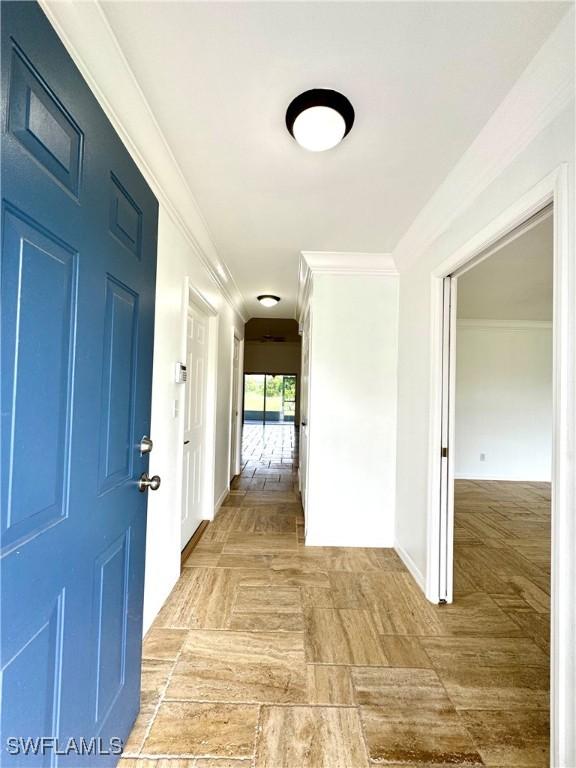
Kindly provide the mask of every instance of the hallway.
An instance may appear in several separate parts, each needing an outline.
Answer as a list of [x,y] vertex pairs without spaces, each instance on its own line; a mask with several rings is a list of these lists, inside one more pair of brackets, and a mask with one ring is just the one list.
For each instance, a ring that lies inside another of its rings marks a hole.
[[[439,608],[428,603],[393,549],[304,548],[303,517],[298,495],[293,429],[270,425],[245,431],[243,470],[221,510],[186,563],[181,578],[144,641],[142,707],[120,768],[352,768],[377,764],[413,766],[447,765],[540,766],[547,765],[548,721],[548,659],[545,647],[547,613],[542,538],[547,489],[518,485],[462,484],[457,491],[463,513],[458,515],[457,603]],[[506,564],[496,560],[497,548],[517,538],[515,549],[507,549]],[[499,498],[510,522],[492,507]],[[489,570],[482,571],[479,560],[491,556]],[[517,528],[532,515],[526,529]]]

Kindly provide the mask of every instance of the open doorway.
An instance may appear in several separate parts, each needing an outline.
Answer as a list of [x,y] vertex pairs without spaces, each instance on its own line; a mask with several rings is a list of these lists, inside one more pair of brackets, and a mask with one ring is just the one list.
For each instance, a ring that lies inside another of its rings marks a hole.
[[244,424],[260,424],[264,426],[268,424],[294,424],[296,412],[296,394],[297,376],[292,374],[249,373],[244,375]]
[[[550,727],[550,681],[553,703],[558,694],[553,673],[556,661],[550,635],[554,609],[551,598],[553,493],[554,469],[554,390],[555,366],[553,332],[555,298],[554,219],[551,205],[540,210],[442,277],[441,387],[438,432],[438,518],[437,601],[447,603],[474,608],[473,626],[467,629],[475,637],[453,649],[447,686],[457,689],[463,711],[472,686],[482,687],[482,681],[498,676],[498,699],[483,701],[487,712],[499,708],[513,727],[521,728],[530,718],[530,727],[545,735]],[[474,655],[474,684],[463,670],[472,651]],[[488,727],[496,715],[489,713],[476,718]]]
[[550,612],[552,420],[553,218],[550,208],[494,248],[491,255],[457,275],[454,404],[454,440],[451,447],[454,458],[454,601],[472,593],[485,594],[531,637],[545,655],[540,657],[543,667],[549,656]]

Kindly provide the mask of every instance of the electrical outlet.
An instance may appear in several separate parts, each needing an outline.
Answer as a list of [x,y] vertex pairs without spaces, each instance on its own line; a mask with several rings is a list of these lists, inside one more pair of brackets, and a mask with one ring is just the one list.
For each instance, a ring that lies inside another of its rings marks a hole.
[[484,453],[480,453],[480,461],[482,462],[486,461],[486,454]]

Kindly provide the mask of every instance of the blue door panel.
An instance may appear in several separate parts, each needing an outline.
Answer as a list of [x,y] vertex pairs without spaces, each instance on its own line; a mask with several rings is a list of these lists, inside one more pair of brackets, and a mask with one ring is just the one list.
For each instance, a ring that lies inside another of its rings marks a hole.
[[148,457],[139,455],[140,437],[149,434],[158,203],[37,4],[32,2],[2,2],[2,154],[1,374],[0,499],[2,503],[0,554],[1,598],[1,766],[95,767],[116,765],[118,755],[8,755],[6,737],[76,739],[127,737],[139,709],[140,667],[147,497],[136,489],[138,477],[148,469]]
[[[6,483],[2,484],[2,548],[33,535],[66,514],[67,476],[70,423],[71,378],[73,367],[73,322],[75,315],[76,255],[52,238],[35,223],[10,208],[3,210],[3,253],[1,281],[1,294],[3,311],[2,378],[2,402],[10,404],[11,420],[3,408],[2,454],[10,468]],[[41,382],[41,397],[26,398],[27,382]],[[39,315],[45,320],[38,324]]]
[[97,725],[103,723],[124,685],[126,660],[126,631],[128,600],[128,576],[130,568],[130,530],[112,544],[96,561],[95,586],[95,614],[98,624],[95,639],[95,670],[96,676],[94,717]]
[[102,369],[103,369],[102,399],[100,413],[100,488],[102,492],[127,480],[132,472],[133,446],[135,439],[132,429],[134,408],[134,373],[136,353],[138,322],[138,296],[125,286],[108,275],[106,289]]
[[34,68],[27,61],[25,55],[15,44],[12,49],[10,93],[9,98],[9,130],[40,164],[71,192],[77,196],[81,163],[82,133]]
[[[37,616],[37,624],[28,638],[24,637],[24,643],[5,663],[1,673],[1,688],[3,697],[12,698],[16,692],[21,703],[26,702],[26,706],[17,706],[12,716],[17,732],[34,734],[38,733],[47,734],[57,732],[60,709],[60,686],[64,596],[63,591],[43,615]],[[14,764],[46,766],[50,766],[50,754],[38,755],[34,758],[24,757]]]

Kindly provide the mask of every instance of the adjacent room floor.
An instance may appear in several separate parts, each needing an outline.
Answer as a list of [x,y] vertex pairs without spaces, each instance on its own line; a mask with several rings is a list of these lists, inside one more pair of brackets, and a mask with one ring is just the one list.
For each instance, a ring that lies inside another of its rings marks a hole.
[[303,519],[297,488],[294,433],[290,427],[274,426],[246,430],[244,468],[224,506],[186,563],[180,579],[144,641],[142,710],[126,747],[122,768],[349,768],[360,766],[544,766],[548,765],[549,486],[538,484],[458,482],[457,489],[456,602],[440,608],[427,602],[393,549],[304,548]]

